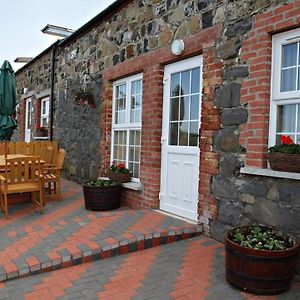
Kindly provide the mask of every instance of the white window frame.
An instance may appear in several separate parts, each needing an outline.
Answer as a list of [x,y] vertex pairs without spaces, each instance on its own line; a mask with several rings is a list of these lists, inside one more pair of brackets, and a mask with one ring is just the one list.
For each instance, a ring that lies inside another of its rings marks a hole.
[[[40,108],[41,112],[40,119],[40,126],[41,126],[45,127],[43,123],[43,119],[47,118],[48,120],[48,125],[49,123],[50,106],[50,98],[48,97],[46,97],[41,99],[41,104]],[[44,102],[48,102],[48,106],[46,103],[46,112],[47,113],[43,114],[43,104]]]
[[[142,122],[130,123],[130,116],[131,94],[131,82],[139,80],[143,80],[143,74],[142,73],[135,75],[118,80],[113,83],[113,89],[112,112],[112,126],[111,137],[112,135],[111,142],[111,151],[110,160],[113,161],[114,143],[114,131],[127,131],[126,140],[126,167],[128,167],[129,157],[129,137],[130,139],[129,131],[135,130],[139,130],[141,133],[142,127]],[[116,96],[116,86],[126,84],[126,91],[125,114],[125,122],[121,124],[116,124],[115,121]],[[132,178],[132,182],[140,182],[140,178]],[[142,107],[141,114],[143,109],[143,81],[142,84]]]
[[280,91],[281,81],[281,72],[282,50],[282,46],[291,43],[300,42],[300,28],[289,31],[272,36],[272,57],[271,80],[271,89],[270,108],[269,131],[269,139],[268,146],[270,147],[276,144],[277,121],[277,106],[283,105],[294,104],[300,104],[300,90],[294,91],[282,92]]

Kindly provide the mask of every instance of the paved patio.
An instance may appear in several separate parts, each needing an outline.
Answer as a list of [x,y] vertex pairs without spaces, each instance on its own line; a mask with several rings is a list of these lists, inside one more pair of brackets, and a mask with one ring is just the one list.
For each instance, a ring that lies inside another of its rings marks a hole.
[[62,189],[62,201],[55,201],[55,197],[46,196],[49,201],[45,208],[45,213],[41,215],[33,209],[30,203],[16,205],[9,208],[9,219],[0,216],[0,281],[39,273],[45,271],[55,270],[66,267],[143,249],[195,236],[201,233],[201,226],[190,224],[154,211],[137,211],[125,207],[109,212],[92,212],[85,209],[83,200],[82,187],[76,183],[64,181]]
[[4,282],[0,284],[0,299],[66,299],[84,299],[125,300],[129,299],[142,300],[165,300],[170,299],[195,300],[300,300],[300,283],[294,283],[291,290],[278,296],[256,296],[241,292],[233,288],[224,279],[224,248],[222,244],[202,235],[191,239],[177,242],[137,252],[114,257],[59,270]]

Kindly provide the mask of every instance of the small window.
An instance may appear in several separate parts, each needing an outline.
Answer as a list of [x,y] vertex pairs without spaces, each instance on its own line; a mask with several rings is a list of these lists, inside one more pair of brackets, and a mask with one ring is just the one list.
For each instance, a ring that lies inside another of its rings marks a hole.
[[300,143],[300,29],[296,29],[288,32],[283,33],[273,36],[272,53],[272,88],[270,106],[270,119],[269,142],[269,147],[280,143],[280,137],[283,135],[289,135],[295,143]]
[[124,163],[132,172],[133,181],[138,181],[140,176],[140,164],[141,142],[141,129],[142,107],[142,75],[136,75],[115,82],[113,86],[113,113],[112,136],[112,145],[111,160],[117,163]]
[[49,98],[43,98],[41,101],[41,115],[40,126],[43,127],[48,128],[49,126]]

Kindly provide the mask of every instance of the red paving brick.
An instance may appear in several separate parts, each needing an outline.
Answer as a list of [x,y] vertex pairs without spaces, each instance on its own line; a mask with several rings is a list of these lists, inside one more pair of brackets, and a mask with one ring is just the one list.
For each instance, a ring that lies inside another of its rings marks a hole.
[[233,288],[226,282],[224,274],[224,258],[222,254],[224,250],[222,244],[202,236],[195,238],[161,246],[104,260],[88,263],[30,277],[17,279],[0,284],[0,299],[9,294],[10,299],[97,299],[115,299],[119,300],[134,299],[149,299],[222,300],[295,300],[300,299],[300,284],[295,282],[290,291],[278,296],[257,296],[244,293]]
[[[31,204],[21,204],[10,207],[9,220],[0,218],[0,234],[3,238],[7,237],[7,242],[0,246],[0,280],[6,279],[9,271],[9,277],[15,277],[27,275],[31,272],[42,272],[69,266],[115,255],[156,246],[167,242],[168,233],[175,229],[182,233],[177,236],[181,239],[195,236],[197,232],[201,231],[200,227],[170,217],[154,211],[136,211],[126,208],[121,208],[115,211],[103,212],[93,212],[85,210],[81,185],[72,182],[63,181],[62,201],[49,201],[53,196],[47,195],[48,199],[44,214],[40,215],[32,209]],[[20,271],[26,264],[30,271]],[[165,239],[161,238],[165,234]]]

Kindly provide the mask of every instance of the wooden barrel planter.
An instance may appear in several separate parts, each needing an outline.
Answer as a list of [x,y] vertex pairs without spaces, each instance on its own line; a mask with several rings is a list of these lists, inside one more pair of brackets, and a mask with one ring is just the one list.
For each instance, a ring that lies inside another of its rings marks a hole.
[[83,185],[83,192],[84,196],[85,208],[89,210],[100,211],[104,211],[116,209],[120,207],[120,196],[121,186],[116,186],[98,187]]
[[[284,250],[258,250],[244,247],[232,241],[232,237],[234,228],[227,233],[225,240],[225,254],[226,276],[227,281],[234,286],[243,291],[260,295],[272,295],[281,293],[286,291],[290,288],[295,271],[299,249],[299,242],[297,242],[295,238],[291,237],[293,242],[293,246]],[[239,228],[242,231],[250,230],[248,226]],[[277,235],[282,236],[279,231]]]

